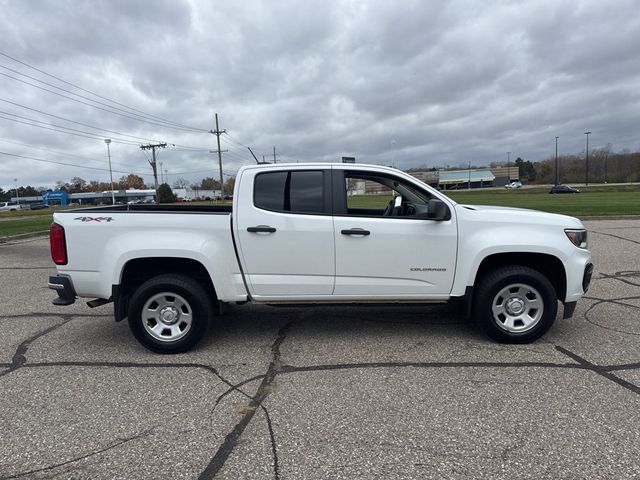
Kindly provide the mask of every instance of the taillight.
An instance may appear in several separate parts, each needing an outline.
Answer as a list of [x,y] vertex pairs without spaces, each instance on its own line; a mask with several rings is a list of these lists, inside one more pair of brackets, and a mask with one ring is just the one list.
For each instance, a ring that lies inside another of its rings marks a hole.
[[64,228],[56,223],[52,223],[50,229],[50,244],[51,256],[54,263],[58,265],[67,265],[67,255]]

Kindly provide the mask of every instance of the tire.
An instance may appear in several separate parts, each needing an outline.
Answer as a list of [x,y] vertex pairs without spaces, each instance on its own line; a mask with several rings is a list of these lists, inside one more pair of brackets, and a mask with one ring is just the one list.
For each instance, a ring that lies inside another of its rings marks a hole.
[[129,303],[128,316],[129,327],[137,340],[148,349],[157,353],[166,354],[182,353],[189,350],[201,340],[207,330],[213,312],[211,298],[200,283],[186,276],[173,274],[164,274],[152,278],[141,285],[133,294]]
[[516,265],[498,268],[488,273],[480,279],[474,301],[475,323],[490,337],[498,342],[520,344],[533,342],[546,333],[552,326],[557,313],[557,296],[554,288],[546,277],[532,268]]

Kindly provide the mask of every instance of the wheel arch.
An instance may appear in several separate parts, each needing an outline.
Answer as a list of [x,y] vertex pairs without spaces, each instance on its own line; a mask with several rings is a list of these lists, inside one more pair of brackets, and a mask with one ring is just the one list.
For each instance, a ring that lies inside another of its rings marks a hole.
[[566,297],[567,282],[566,275],[566,271],[561,260],[553,255],[543,253],[521,252],[511,252],[507,253],[498,253],[490,255],[483,259],[479,266],[474,279],[474,286],[488,272],[507,265],[518,265],[525,266],[537,271],[548,279],[554,288],[558,299],[564,301]]
[[132,259],[126,262],[122,270],[120,278],[120,285],[113,285],[113,293],[115,317],[116,321],[120,321],[127,317],[129,300],[137,288],[148,280],[159,275],[170,273],[184,275],[197,281],[207,292],[211,292],[212,306],[215,312],[218,308],[217,294],[211,277],[205,266],[200,262],[194,259],[177,257],[145,257]]

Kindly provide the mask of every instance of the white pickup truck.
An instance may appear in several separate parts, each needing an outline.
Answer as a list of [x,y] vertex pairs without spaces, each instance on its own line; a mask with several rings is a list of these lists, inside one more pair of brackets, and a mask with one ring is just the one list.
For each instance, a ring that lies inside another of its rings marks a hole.
[[201,340],[208,323],[224,303],[258,302],[267,304],[428,303],[458,300],[488,335],[499,342],[524,343],[538,339],[555,321],[558,300],[564,303],[564,318],[571,317],[577,301],[587,289],[593,272],[584,225],[576,218],[522,209],[461,205],[406,173],[382,166],[338,164],[279,164],[243,167],[237,174],[232,206],[174,205],[127,205],[56,212],[50,233],[51,252],[58,274],[49,278],[49,286],[59,293],[53,304],[71,305],[77,297],[95,298],[88,304],[93,307],[113,301],[116,322],[126,318],[134,335],[145,347],[160,353],[184,352]]

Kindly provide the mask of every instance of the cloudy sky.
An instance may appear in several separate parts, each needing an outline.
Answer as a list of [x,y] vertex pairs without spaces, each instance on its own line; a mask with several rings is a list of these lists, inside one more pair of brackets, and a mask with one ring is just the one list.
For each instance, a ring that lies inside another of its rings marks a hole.
[[218,113],[222,130],[223,170],[228,176],[253,160],[246,145],[260,157],[272,158],[275,145],[278,161],[338,161],[341,156],[354,156],[363,163],[394,164],[401,168],[488,163],[518,156],[535,161],[554,155],[555,136],[559,136],[559,153],[581,153],[585,148],[585,131],[591,131],[590,145],[596,148],[610,143],[614,150],[640,149],[640,16],[634,0],[434,1],[332,0],[214,2],[205,0],[75,1],[0,0],[0,166],[0,188],[29,184],[46,186],[75,177],[108,180],[106,138],[110,138],[114,178],[133,171],[152,183],[151,170],[140,143],[166,142],[170,145],[157,156],[172,183],[180,176],[192,180],[218,175],[217,157],[208,151],[216,149],[213,114]]

